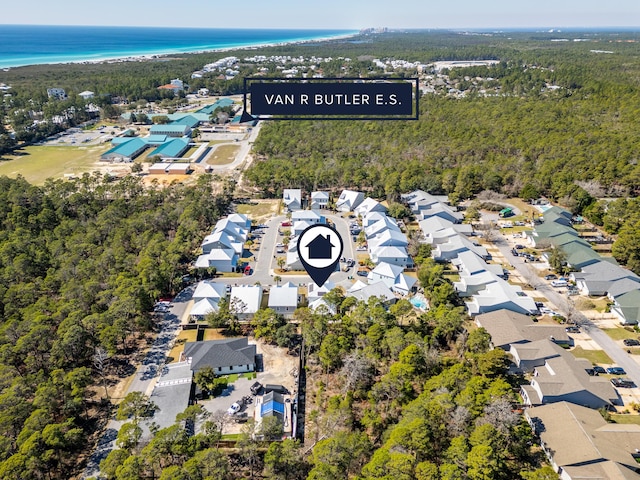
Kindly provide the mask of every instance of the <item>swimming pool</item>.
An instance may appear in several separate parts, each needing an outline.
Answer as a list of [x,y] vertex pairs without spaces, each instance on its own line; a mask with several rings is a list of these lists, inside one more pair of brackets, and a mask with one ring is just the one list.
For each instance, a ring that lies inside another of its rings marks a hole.
[[425,311],[428,309],[428,305],[427,301],[423,295],[419,294],[417,295],[416,295],[410,299],[410,303],[415,307],[423,311]]

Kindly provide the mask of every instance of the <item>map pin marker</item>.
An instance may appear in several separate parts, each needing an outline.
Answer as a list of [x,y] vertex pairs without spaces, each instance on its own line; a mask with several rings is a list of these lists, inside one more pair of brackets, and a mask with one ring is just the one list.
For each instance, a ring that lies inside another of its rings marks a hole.
[[300,260],[306,271],[316,284],[320,288],[336,269],[343,251],[343,240],[336,230],[326,225],[317,224],[306,228],[298,238],[298,252]]

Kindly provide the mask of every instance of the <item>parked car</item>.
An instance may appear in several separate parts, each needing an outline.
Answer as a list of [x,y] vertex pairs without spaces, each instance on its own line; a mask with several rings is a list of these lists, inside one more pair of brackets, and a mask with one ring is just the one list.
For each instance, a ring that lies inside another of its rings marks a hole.
[[557,288],[566,287],[568,284],[566,280],[562,280],[558,279],[559,280],[555,280],[551,281],[551,285],[555,288]]
[[622,375],[626,374],[625,370],[623,368],[619,367],[610,367],[606,369],[606,373],[616,375]]
[[261,383],[260,382],[256,382],[250,386],[250,390],[253,395],[255,395],[259,394],[263,387]]
[[367,247],[365,246],[360,246],[356,248],[356,251],[366,251],[367,249]]
[[593,366],[594,371],[599,374],[605,374],[606,372],[606,371],[603,367],[596,365],[597,366]]
[[640,341],[639,341],[635,339],[625,339],[623,342],[625,346],[640,346]]
[[616,387],[627,388],[631,388],[635,387],[635,383],[632,381],[628,379],[620,378],[613,378],[609,381]]
[[566,328],[566,332],[571,333],[580,333],[580,329],[579,328],[575,326],[571,326]]
[[520,255],[518,251],[516,249],[512,249],[511,251],[512,255],[516,256],[516,257]]
[[276,253],[280,254],[284,254],[285,252],[285,251],[283,247],[279,247],[276,249]]
[[525,246],[521,245],[522,244],[518,244],[513,247],[517,250],[525,249]]
[[596,376],[598,375],[593,368],[588,368],[584,370],[586,371],[586,373],[590,376]]
[[360,276],[364,277],[368,276],[368,272],[364,270],[359,270],[358,272],[357,270],[357,275]]
[[549,274],[549,275],[544,276],[545,280],[553,280],[557,279],[557,276],[553,274]]
[[283,227],[291,227],[292,225],[293,224],[289,221],[284,221],[286,222],[282,222],[281,225]]
[[241,410],[241,405],[237,402],[235,402],[228,408],[227,413],[229,415],[234,415]]

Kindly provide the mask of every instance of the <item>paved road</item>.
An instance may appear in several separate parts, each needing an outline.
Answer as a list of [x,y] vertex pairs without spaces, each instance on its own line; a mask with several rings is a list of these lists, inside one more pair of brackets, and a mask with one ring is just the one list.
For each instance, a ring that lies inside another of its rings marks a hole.
[[[180,329],[180,320],[184,314],[188,302],[191,298],[194,287],[192,286],[176,296],[169,312],[161,316],[158,324],[159,332],[157,337],[135,374],[134,378],[128,388],[126,394],[137,390],[150,396],[162,367]],[[96,477],[100,474],[99,464],[115,447],[115,441],[118,430],[124,422],[118,421],[113,416],[108,423],[107,427],[98,442],[89,460],[82,478]]]
[[[257,254],[257,260],[254,266],[252,275],[240,277],[218,278],[217,282],[229,284],[248,284],[252,285],[258,282],[262,285],[275,285],[273,278],[277,267],[276,260],[276,244],[280,242],[282,237],[278,236],[278,227],[287,217],[282,215],[273,218],[266,223],[267,227],[261,239],[261,247]],[[343,257],[356,259],[354,245],[349,230],[348,220],[340,215],[326,212],[322,214],[333,222],[344,243]],[[293,275],[279,274],[284,282],[290,281],[295,284],[311,282],[309,275]],[[355,275],[355,269],[352,268],[349,272],[334,272],[330,278],[331,282],[340,283]]]
[[541,296],[545,296],[555,307],[565,315],[571,313],[575,320],[581,327],[618,366],[623,367],[628,376],[636,385],[640,386],[640,366],[610,337],[580,312],[571,308],[567,299],[549,284],[538,277],[535,268],[525,262],[519,257],[515,257],[511,252],[511,247],[503,235],[500,234],[494,242],[508,262],[539,292]]
[[[247,138],[239,142],[233,142],[217,144],[213,146],[207,158],[215,153],[218,147],[226,145],[240,146],[233,162],[229,164],[219,165],[211,165],[213,171],[223,171],[232,170],[239,167],[247,158],[250,152],[253,143],[257,137],[262,126],[262,122],[259,122],[252,130]],[[206,164],[206,158],[202,161]]]

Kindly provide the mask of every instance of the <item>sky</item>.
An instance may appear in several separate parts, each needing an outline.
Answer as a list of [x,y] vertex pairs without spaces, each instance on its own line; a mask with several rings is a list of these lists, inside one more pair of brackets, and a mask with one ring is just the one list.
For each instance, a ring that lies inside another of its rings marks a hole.
[[20,2],[8,2],[2,8],[0,24],[92,25],[192,27],[218,28],[327,29],[358,29],[370,27],[407,28],[482,28],[573,27],[625,27],[640,26],[640,0],[455,0],[451,1],[435,0],[244,0],[240,1],[196,0],[185,2],[174,0],[105,0],[98,2],[88,2],[84,0],[29,0],[28,7]]

